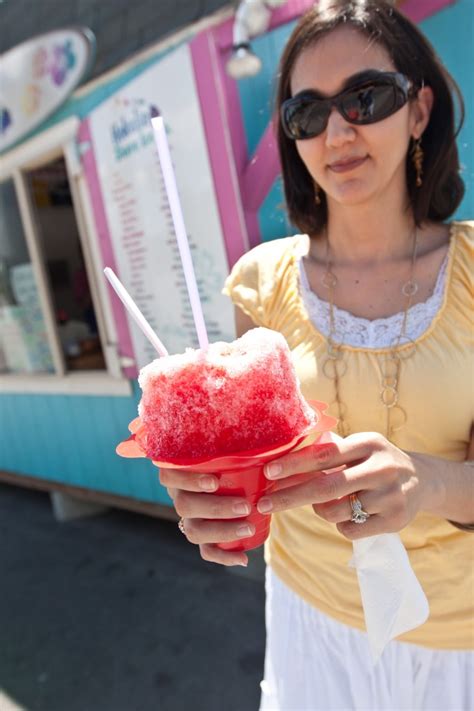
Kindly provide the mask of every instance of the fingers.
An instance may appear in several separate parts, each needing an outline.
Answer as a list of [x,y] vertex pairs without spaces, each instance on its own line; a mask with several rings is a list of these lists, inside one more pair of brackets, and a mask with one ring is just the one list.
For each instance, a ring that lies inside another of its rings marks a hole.
[[299,473],[326,470],[364,460],[373,452],[383,447],[386,440],[379,433],[358,433],[336,442],[318,444],[314,444],[284,456],[267,464],[265,468],[265,475],[270,479],[278,479]]
[[338,531],[350,540],[355,540],[384,533],[393,533],[398,532],[408,524],[412,517],[407,509],[406,502],[400,494],[400,490],[396,487],[390,487],[381,491],[367,491],[357,492],[357,496],[364,511],[369,514],[369,518],[363,523],[355,523],[351,521],[352,510],[349,497],[345,497],[341,500],[312,505],[315,513],[331,523],[335,523]]
[[255,526],[247,521],[236,521],[230,522],[207,520],[192,518],[192,519],[182,519],[183,530],[185,535],[189,542],[196,544],[221,543],[243,539],[254,535],[255,531]]
[[[346,521],[350,521],[352,513],[349,497],[346,496],[340,499],[317,504],[313,504],[313,509],[317,515],[329,522],[337,524]],[[366,490],[357,494],[363,510],[372,516],[383,511],[389,510],[390,506],[391,496],[390,492],[378,492]]]
[[308,481],[292,486],[281,487],[276,491],[261,498],[257,503],[257,510],[261,513],[265,514],[274,513],[296,507],[311,504],[315,502],[321,503],[334,500],[338,485],[330,481],[333,475],[327,475],[323,472],[315,472]]
[[161,484],[167,488],[180,489],[192,492],[212,492],[217,490],[218,486],[218,478],[210,474],[206,474],[185,470],[160,468],[159,473],[159,479]]
[[172,490],[171,493],[177,513],[184,518],[236,519],[235,518],[248,516],[251,512],[251,506],[244,498],[238,497],[211,495],[213,494],[200,494],[188,492],[180,490]]
[[228,566],[238,565],[247,566],[248,558],[245,553],[238,551],[223,551],[214,544],[243,539],[255,535],[255,526],[243,519],[251,513],[251,505],[242,497],[221,496],[206,492],[217,491],[219,479],[211,474],[205,474],[192,471],[160,468],[159,476],[160,482],[167,490],[174,503],[176,511],[182,520],[183,532],[189,542],[199,545],[201,556],[206,561]]
[[[257,510],[261,513],[272,513],[303,505],[314,504],[321,504],[334,501],[361,489],[366,485],[366,471],[354,474],[352,468],[340,471],[329,473],[317,471],[308,476],[298,478],[299,483],[293,486],[278,485],[277,490],[261,498],[257,504]],[[288,478],[288,484],[292,483],[292,477]]]
[[[322,504],[336,501],[359,491],[374,491],[378,489],[382,491],[391,487],[398,478],[397,469],[391,463],[387,465],[381,457],[372,457],[349,467],[334,469],[327,471],[315,471],[311,473],[288,476],[286,480],[277,480],[273,493],[267,495],[257,503],[257,509],[262,513],[274,512],[295,506],[311,504]],[[296,482],[298,486],[291,486]]]
[[373,515],[363,523],[357,524],[347,521],[337,524],[336,527],[340,533],[350,540],[356,540],[384,533],[397,533],[401,528],[393,522],[380,515]]
[[339,446],[334,443],[317,444],[317,443],[291,453],[266,464],[264,468],[264,473],[267,478],[272,480],[284,478],[290,476],[319,470],[325,468],[326,462],[331,461],[339,454]]
[[201,557],[206,561],[227,566],[241,565],[242,566],[247,567],[248,562],[248,558],[246,554],[242,552],[236,552],[224,551],[211,544],[203,544],[199,545]]
[[398,487],[394,485],[385,485],[383,489],[378,486],[379,477],[366,471],[363,465],[358,466],[334,473],[316,472],[312,475],[289,477],[287,483],[297,479],[300,483],[294,486],[285,485],[281,487],[279,481],[277,490],[261,498],[257,503],[257,509],[260,513],[268,514],[310,504],[315,513],[329,522],[335,524],[350,521],[352,511],[348,494],[356,493],[361,502],[363,510],[372,515],[382,513],[396,519],[400,525],[406,512],[403,498]]

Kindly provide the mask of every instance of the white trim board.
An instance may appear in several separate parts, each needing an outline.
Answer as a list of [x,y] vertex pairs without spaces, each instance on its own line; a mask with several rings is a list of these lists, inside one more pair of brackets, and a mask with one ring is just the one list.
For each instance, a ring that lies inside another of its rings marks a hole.
[[65,144],[75,138],[80,124],[80,119],[76,116],[72,116],[54,125],[29,139],[25,139],[21,144],[0,156],[0,182],[10,179],[16,170],[31,170],[53,160],[62,155]]

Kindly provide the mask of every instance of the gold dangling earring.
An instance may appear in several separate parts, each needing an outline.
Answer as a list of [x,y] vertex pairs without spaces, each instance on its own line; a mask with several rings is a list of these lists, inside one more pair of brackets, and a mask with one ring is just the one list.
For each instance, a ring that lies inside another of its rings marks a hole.
[[321,200],[319,187],[316,182],[315,184],[314,182],[314,200],[316,205],[318,206],[321,204]]
[[423,172],[422,167],[423,163],[424,153],[421,147],[421,138],[417,138],[419,139],[415,139],[412,147],[411,152],[412,159],[416,174],[416,187],[420,187],[422,184],[422,176]]

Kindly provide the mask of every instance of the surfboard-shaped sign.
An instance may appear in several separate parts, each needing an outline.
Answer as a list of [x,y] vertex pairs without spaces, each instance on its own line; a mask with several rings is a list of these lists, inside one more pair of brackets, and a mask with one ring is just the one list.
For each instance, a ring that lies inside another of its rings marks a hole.
[[88,72],[95,56],[95,37],[88,28],[65,28],[46,33],[25,41],[0,56],[0,152],[4,151],[15,144],[35,129],[49,116],[61,106]]

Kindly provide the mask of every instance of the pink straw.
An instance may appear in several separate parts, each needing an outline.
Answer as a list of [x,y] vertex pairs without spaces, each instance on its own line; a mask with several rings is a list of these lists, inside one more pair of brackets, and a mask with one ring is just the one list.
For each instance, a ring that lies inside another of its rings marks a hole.
[[171,160],[168,143],[162,117],[151,118],[155,141],[157,148],[169,204],[187,287],[200,348],[205,349],[209,344],[203,313],[194,270],[177,188]]
[[168,356],[168,352],[148,322],[143,315],[134,301],[121,282],[110,267],[105,267],[104,273],[116,293],[130,314],[144,334],[156,349],[160,356]]

